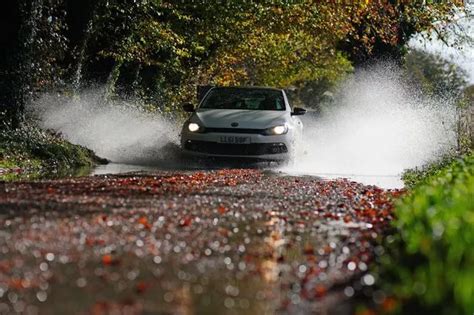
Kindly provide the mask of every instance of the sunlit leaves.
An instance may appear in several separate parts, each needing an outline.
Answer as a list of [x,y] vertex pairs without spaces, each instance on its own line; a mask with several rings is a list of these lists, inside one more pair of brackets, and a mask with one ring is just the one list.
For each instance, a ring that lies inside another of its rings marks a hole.
[[450,21],[453,17],[455,3],[444,1],[429,2],[426,4],[422,4],[416,1],[399,1],[393,2],[380,0],[366,1],[366,5],[353,7],[348,12],[348,19],[352,22],[348,30],[347,43],[345,50],[351,53],[353,59],[357,61],[363,61],[373,56],[378,57],[385,55],[401,55],[400,50],[403,46],[415,33],[434,28],[435,22],[443,22]]
[[[125,97],[130,93],[141,98],[149,106],[160,107],[164,111],[171,111],[171,106],[193,97],[196,84],[209,84],[236,85],[247,84],[297,87],[310,82],[322,81],[333,83],[352,70],[352,63],[386,55],[399,56],[403,45],[412,34],[432,28],[435,21],[450,21],[454,4],[435,1],[420,6],[417,2],[380,0],[337,3],[330,1],[250,1],[244,0],[211,2],[202,0],[186,1],[135,0],[102,0],[94,3],[86,14],[76,16],[86,27],[83,34],[75,34],[74,47],[67,47],[67,33],[61,0],[44,0],[43,15],[38,21],[35,48],[40,56],[33,64],[40,72],[34,86],[42,88],[69,81],[63,77],[72,73],[76,84],[83,77],[92,81],[107,82],[108,95],[123,90]],[[65,53],[72,61],[64,60]],[[63,67],[62,62],[70,63]]]

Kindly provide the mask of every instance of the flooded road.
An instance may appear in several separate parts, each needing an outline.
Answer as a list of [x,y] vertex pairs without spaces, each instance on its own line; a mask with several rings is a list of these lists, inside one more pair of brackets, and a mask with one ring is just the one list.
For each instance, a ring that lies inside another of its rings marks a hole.
[[354,296],[370,294],[377,280],[369,271],[376,256],[384,253],[377,243],[385,234],[392,218],[392,196],[400,193],[345,180],[330,180],[307,176],[299,177],[257,169],[179,170],[134,169],[128,166],[112,164],[95,173],[110,173],[114,167],[118,173],[127,173],[49,180],[0,183],[0,313],[23,312],[33,314],[240,314],[311,313],[348,314],[352,312]]
[[[399,189],[405,187],[400,175],[394,174],[366,174],[344,173],[332,173],[299,171],[292,167],[281,167],[275,162],[269,163],[265,162],[250,164],[252,165],[240,163],[230,164],[215,164],[207,166],[206,170],[214,170],[234,168],[249,168],[260,169],[264,171],[269,175],[288,176],[294,176],[298,177],[309,176],[324,179],[347,179],[359,182],[368,185],[374,185],[386,189]],[[202,170],[202,164],[194,163],[187,161],[188,163],[179,162],[171,163],[164,163],[159,166],[155,165],[138,165],[114,163],[99,166],[90,171],[90,175],[121,174],[133,172],[138,173],[143,173],[164,170],[175,170],[188,171],[193,170],[195,171]]]

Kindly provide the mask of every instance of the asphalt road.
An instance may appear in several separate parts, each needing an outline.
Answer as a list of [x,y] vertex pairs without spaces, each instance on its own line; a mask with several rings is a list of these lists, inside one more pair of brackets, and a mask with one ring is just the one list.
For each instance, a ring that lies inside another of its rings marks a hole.
[[102,175],[64,179],[0,183],[0,313],[57,314],[298,314],[314,313],[329,314],[348,314],[353,312],[354,296],[372,293],[377,280],[369,271],[376,255],[383,255],[383,248],[376,244],[388,229],[392,211],[391,197],[400,193],[345,180],[324,180],[314,177],[296,177],[272,174],[256,169],[230,169],[209,171],[156,171],[115,175]]

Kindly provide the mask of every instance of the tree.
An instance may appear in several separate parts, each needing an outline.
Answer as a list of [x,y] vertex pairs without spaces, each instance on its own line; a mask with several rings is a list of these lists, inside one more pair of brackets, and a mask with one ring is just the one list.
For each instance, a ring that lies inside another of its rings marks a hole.
[[[246,84],[302,87],[322,82],[329,86],[351,71],[353,65],[385,54],[402,56],[404,44],[413,33],[433,28],[433,21],[450,21],[454,4],[430,1],[423,7],[416,1],[353,1],[350,6],[333,1],[266,0],[257,2],[244,0],[213,2],[202,0],[187,1],[169,0],[35,0],[31,1],[19,0],[11,4],[12,17],[9,22],[16,28],[6,42],[5,57],[0,63],[3,73],[8,73],[1,81],[2,86],[10,85],[1,91],[2,104],[11,103],[13,117],[21,113],[25,100],[32,92],[66,87],[71,82],[74,89],[91,84],[106,84],[108,97],[122,97],[133,95],[163,110],[192,96],[196,84]],[[11,101],[19,97],[20,101]]]
[[62,0],[36,0],[32,1],[20,0],[14,3],[8,2],[4,9],[6,14],[5,19],[0,19],[5,22],[4,28],[6,36],[2,40],[2,53],[0,67],[1,76],[0,81],[0,109],[6,113],[6,118],[16,126],[19,122],[24,111],[25,103],[31,99],[35,91],[50,88],[60,81],[62,70],[61,62],[66,48],[66,40],[62,33],[64,29]]
[[458,99],[462,97],[463,91],[467,84],[467,74],[461,68],[439,56],[413,49],[404,57],[404,64],[406,75],[412,86],[415,86],[429,95],[445,98]]

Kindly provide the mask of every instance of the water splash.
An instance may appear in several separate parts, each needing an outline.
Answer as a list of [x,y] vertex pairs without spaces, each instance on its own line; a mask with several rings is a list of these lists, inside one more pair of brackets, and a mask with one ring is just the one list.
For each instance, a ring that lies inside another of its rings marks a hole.
[[78,96],[68,96],[53,94],[45,94],[32,104],[29,109],[38,117],[41,127],[59,132],[67,139],[73,143],[82,145],[93,150],[100,156],[118,163],[141,164],[147,165],[161,163],[175,159],[178,141],[178,134],[177,125],[158,114],[146,112],[139,106],[131,102],[122,101],[110,102],[104,102],[103,90],[91,90],[82,93]]
[[94,24],[94,18],[91,18],[87,24],[83,39],[81,43],[77,60],[77,64],[75,72],[73,77],[72,86],[74,93],[78,93],[79,92],[83,76],[83,70],[87,47],[88,47],[88,42],[91,36]]
[[454,105],[445,100],[441,101],[427,98],[417,91],[411,91],[404,83],[400,72],[394,65],[382,64],[359,72],[342,84],[332,106],[325,107],[318,118],[305,117],[305,133],[302,151],[295,159],[294,165],[285,169],[286,172],[302,174],[319,174],[330,177],[352,177],[367,182],[380,184],[384,177],[393,177],[395,181],[399,181],[399,175],[406,169],[422,165],[446,153],[454,147],[456,142],[456,135],[455,131],[456,113]]
[[[341,85],[332,105],[324,108],[318,117],[304,116],[305,132],[303,145],[292,166],[281,169],[286,173],[304,175],[321,175],[325,177],[348,177],[363,182],[387,187],[402,186],[399,176],[404,169],[420,166],[452,150],[456,142],[456,109],[450,102],[427,98],[417,91],[413,91],[405,85],[399,71],[394,66],[385,64],[361,71]],[[152,165],[162,168],[188,168],[192,161],[181,161],[178,144],[179,124],[156,114],[147,113],[132,102],[103,102],[103,89],[80,93],[78,97],[59,96],[52,94],[45,94],[30,107],[39,118],[42,127],[60,132],[71,142],[83,145],[93,150],[99,155],[117,163]],[[206,168],[210,166],[195,162],[193,168]]]

